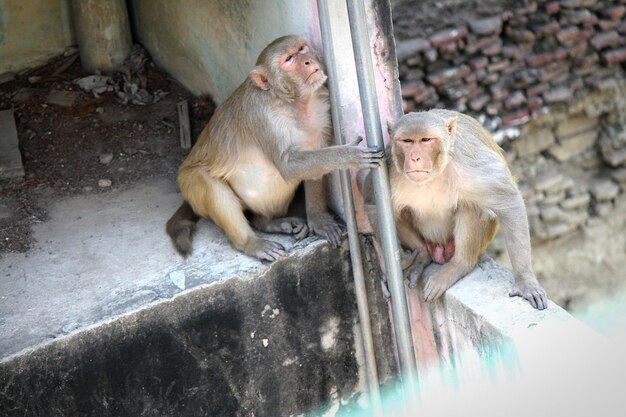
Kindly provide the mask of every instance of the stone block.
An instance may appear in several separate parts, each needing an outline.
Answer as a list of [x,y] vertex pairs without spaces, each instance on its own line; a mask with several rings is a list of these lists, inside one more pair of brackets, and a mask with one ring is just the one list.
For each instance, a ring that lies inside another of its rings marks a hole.
[[614,29],[615,29],[620,25],[620,21],[618,19],[617,21],[611,20],[602,19],[597,22],[597,24],[602,32],[607,32]]
[[430,43],[427,39],[421,38],[414,38],[416,39],[411,39],[399,41],[396,46],[396,51],[398,62],[404,59],[415,55],[421,52],[426,50],[430,47]]
[[544,8],[546,13],[549,15],[552,15],[558,13],[560,9],[560,5],[558,1],[553,1],[545,4]]
[[550,205],[541,209],[541,213],[540,215],[542,220],[546,222],[557,222],[564,219],[563,212],[560,207],[554,205]]
[[610,200],[614,198],[618,195],[620,191],[620,187],[614,182],[610,179],[602,179],[595,182],[591,184],[590,191],[595,201],[606,201]]
[[541,152],[547,149],[555,143],[555,138],[550,128],[535,129],[529,134],[519,138],[513,142],[513,147],[518,157],[523,157]]
[[487,66],[487,71],[491,73],[495,72],[499,72],[503,70],[509,66],[509,60],[505,59],[497,61],[496,61],[492,63]]
[[605,63],[610,65],[611,64],[620,63],[626,61],[626,48],[616,48],[618,49],[613,49],[606,51],[601,54],[602,60]]
[[560,202],[564,200],[566,196],[566,192],[563,190],[559,190],[559,191],[547,193],[545,196],[544,200],[542,201],[542,205],[550,206],[559,204]]
[[505,109],[510,110],[517,107],[521,106],[525,101],[526,99],[522,91],[514,91],[505,101],[504,105]]
[[459,27],[457,28],[453,28],[440,31],[434,34],[430,37],[430,41],[433,46],[437,48],[447,43],[455,41],[464,38],[469,33],[465,27]]
[[560,188],[560,185],[564,178],[559,172],[552,171],[541,175],[536,178],[533,183],[534,188],[538,191],[551,192]]
[[547,91],[542,95],[544,101],[548,104],[560,103],[565,102],[572,101],[573,95],[570,89],[566,87],[562,86],[563,87],[557,87]]
[[626,6],[622,5],[614,5],[616,6],[609,7],[601,10],[602,15],[612,20],[620,20],[625,16],[626,12]]
[[590,131],[584,132],[568,138],[568,139],[559,141],[559,144],[555,145],[548,149],[548,152],[552,157],[561,162],[566,161],[580,154],[594,146],[598,135],[594,129]]
[[617,182],[623,185],[626,184],[626,168],[621,168],[615,170],[611,172],[611,178]]
[[503,43],[501,38],[497,38],[482,48],[481,49],[482,53],[487,56],[494,56],[500,54],[502,50]]
[[598,123],[598,117],[591,118],[583,116],[576,116],[578,117],[569,118],[563,121],[558,124],[555,132],[557,137],[560,139],[564,139],[589,130],[596,128]]
[[502,27],[502,18],[498,15],[496,16],[480,19],[471,20],[469,23],[470,31],[478,35],[485,35],[500,34]]
[[554,21],[544,24],[538,25],[534,25],[532,28],[533,32],[538,35],[544,36],[552,34],[558,32],[561,27],[558,22]]
[[575,227],[582,224],[586,222],[589,217],[589,213],[586,207],[583,209],[579,210],[567,211],[563,213],[563,218],[570,226]]
[[568,44],[576,39],[577,36],[580,30],[576,26],[572,26],[563,29],[557,32],[555,36],[556,36],[557,40],[562,44]]
[[518,126],[527,123],[530,119],[530,114],[528,110],[523,110],[513,113],[505,114],[502,118],[502,126],[505,127]]
[[596,215],[600,217],[604,217],[608,215],[612,212],[613,208],[613,205],[611,201],[607,201],[605,202],[597,203],[593,206],[593,210]]
[[589,203],[591,199],[590,194],[586,193],[579,194],[569,197],[561,202],[560,205],[563,209],[568,210],[572,210],[577,209],[583,207],[588,207]]
[[489,62],[488,58],[484,57],[477,57],[479,58],[474,58],[469,61],[469,65],[472,70],[476,70],[487,67],[489,63]]
[[486,94],[483,94],[474,99],[469,101],[469,107],[474,111],[479,111],[489,102],[490,98],[490,96]]
[[589,41],[592,47],[596,50],[601,50],[610,47],[615,46],[619,44],[621,38],[617,32],[613,30],[613,31],[598,34],[592,37]]

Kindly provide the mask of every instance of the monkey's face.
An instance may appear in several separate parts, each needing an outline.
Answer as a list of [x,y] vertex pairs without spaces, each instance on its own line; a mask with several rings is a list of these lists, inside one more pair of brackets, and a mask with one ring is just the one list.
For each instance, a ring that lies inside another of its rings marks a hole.
[[436,116],[422,112],[420,113],[411,113],[404,116],[399,120],[395,130],[392,135],[393,156],[396,169],[404,174],[410,181],[421,184],[429,182],[444,171],[447,165],[449,151],[451,147],[456,120],[448,121]]
[[407,178],[416,183],[421,183],[428,182],[439,172],[440,158],[441,151],[439,138],[430,136],[414,135],[401,135],[395,139],[395,144],[397,163],[397,168],[402,171]]
[[283,53],[279,56],[278,67],[279,71],[283,74],[302,90],[315,91],[325,82],[326,78],[317,53],[311,49],[305,40],[301,39],[288,46]]

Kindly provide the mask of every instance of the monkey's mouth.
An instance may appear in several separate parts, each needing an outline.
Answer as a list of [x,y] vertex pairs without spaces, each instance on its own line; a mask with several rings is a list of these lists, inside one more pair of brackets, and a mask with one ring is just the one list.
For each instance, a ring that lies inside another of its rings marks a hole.
[[[317,68],[313,70],[305,80],[305,82],[310,83],[317,81],[320,77],[321,75],[320,70],[321,69]],[[312,77],[316,79],[311,80]]]
[[406,174],[421,173],[425,173],[429,174],[432,172],[429,170],[413,170],[409,171],[405,171]]

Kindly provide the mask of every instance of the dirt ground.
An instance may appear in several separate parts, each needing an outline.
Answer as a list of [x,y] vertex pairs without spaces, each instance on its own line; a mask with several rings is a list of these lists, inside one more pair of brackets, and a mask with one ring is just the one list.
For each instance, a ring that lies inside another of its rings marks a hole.
[[[182,100],[188,100],[193,141],[213,114],[214,105],[210,97],[195,97],[180,84],[148,61],[145,66],[148,92],[160,90],[168,94],[159,101],[148,105],[122,104],[114,92],[108,92],[96,97],[90,92],[82,91],[74,81],[88,75],[81,67],[78,57],[59,55],[44,65],[27,70],[17,75],[15,80],[0,85],[0,110],[13,109],[18,132],[19,145],[26,174],[23,178],[0,181],[0,254],[7,252],[26,252],[31,244],[31,225],[46,220],[47,211],[45,202],[55,197],[82,194],[106,193],[127,188],[134,183],[165,177],[173,179],[187,152],[180,147],[178,114],[176,104]],[[60,91],[75,97],[73,104],[58,105],[49,97],[50,91]]]

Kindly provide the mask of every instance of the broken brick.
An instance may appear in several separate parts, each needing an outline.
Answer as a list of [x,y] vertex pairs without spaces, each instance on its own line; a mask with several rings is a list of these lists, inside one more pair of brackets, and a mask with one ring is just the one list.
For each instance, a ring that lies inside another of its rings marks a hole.
[[612,46],[614,46],[620,42],[620,38],[619,34],[615,31],[609,31],[611,32],[602,33],[598,34],[591,38],[590,43],[595,50],[600,50]]
[[440,31],[436,33],[430,37],[430,41],[434,47],[439,47],[447,43],[452,42],[467,36],[468,32],[466,28],[460,27],[461,28],[456,28]]
[[607,64],[613,64],[622,62],[626,61],[626,48],[617,48],[619,49],[614,49],[606,51],[602,53],[602,60]]

